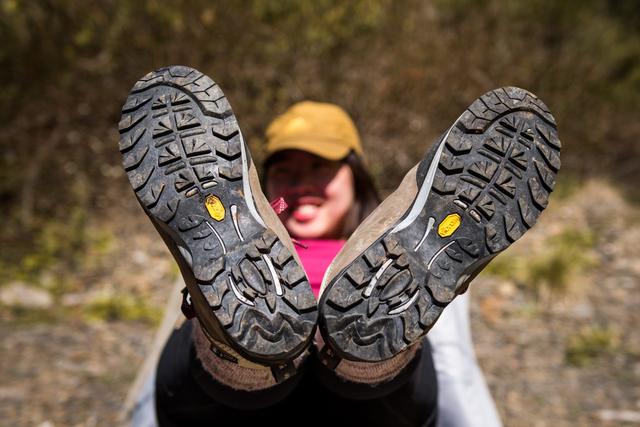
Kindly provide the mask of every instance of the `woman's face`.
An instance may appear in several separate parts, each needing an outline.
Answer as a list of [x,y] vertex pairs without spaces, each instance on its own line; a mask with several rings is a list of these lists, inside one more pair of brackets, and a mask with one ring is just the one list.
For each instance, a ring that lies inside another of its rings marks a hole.
[[270,199],[283,197],[289,208],[280,215],[286,228],[293,237],[303,239],[332,238],[340,238],[344,221],[354,201],[354,179],[350,166],[339,161],[330,161],[300,150],[287,150],[278,155],[278,160],[271,164],[267,172],[267,194]]

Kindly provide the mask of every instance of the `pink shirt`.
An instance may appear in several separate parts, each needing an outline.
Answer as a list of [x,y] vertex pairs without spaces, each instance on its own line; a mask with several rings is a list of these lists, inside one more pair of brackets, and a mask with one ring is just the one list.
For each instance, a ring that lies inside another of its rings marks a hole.
[[302,244],[309,247],[306,249],[300,246],[296,245],[296,249],[302,263],[315,296],[318,297],[321,283],[325,272],[328,267],[345,242],[344,240],[298,240]]

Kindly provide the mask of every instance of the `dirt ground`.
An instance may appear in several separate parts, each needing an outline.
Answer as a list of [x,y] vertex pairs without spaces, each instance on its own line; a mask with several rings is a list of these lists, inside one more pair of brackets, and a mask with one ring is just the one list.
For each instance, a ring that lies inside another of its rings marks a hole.
[[[640,294],[640,208],[625,203],[623,196],[602,183],[591,183],[564,197],[552,198],[551,205],[531,232],[501,256],[472,285],[472,326],[477,355],[505,425],[538,427],[640,425]],[[153,323],[139,318],[99,319],[74,315],[26,317],[3,305],[0,309],[0,426],[113,426],[125,394],[143,360],[154,333]],[[72,296],[56,296],[53,311],[61,304],[71,304],[104,289],[144,296],[146,304],[160,308],[177,274],[172,259],[137,206],[130,202],[118,214],[135,218],[123,225],[105,222],[115,237],[103,273],[89,279],[91,283]]]

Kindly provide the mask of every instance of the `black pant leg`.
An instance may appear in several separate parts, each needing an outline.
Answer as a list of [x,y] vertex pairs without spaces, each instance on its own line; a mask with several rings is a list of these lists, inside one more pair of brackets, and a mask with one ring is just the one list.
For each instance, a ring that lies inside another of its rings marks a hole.
[[437,418],[437,380],[429,340],[425,337],[422,344],[422,348],[417,351],[414,358],[396,377],[389,381],[375,386],[351,382],[343,379],[317,361],[313,367],[317,380],[332,393],[345,401],[351,401],[351,413],[357,413],[360,421],[366,421],[369,426],[379,425],[408,426],[435,426]]
[[185,322],[182,327],[171,335],[162,353],[157,367],[156,384],[156,411],[161,426],[187,426],[211,425],[212,416],[218,425],[243,425],[244,421],[248,425],[253,418],[268,416],[267,411],[288,396],[296,387],[306,370],[306,364],[302,366],[297,375],[278,385],[259,391],[247,391],[235,390],[214,380],[204,369],[196,354],[192,338],[192,322]]

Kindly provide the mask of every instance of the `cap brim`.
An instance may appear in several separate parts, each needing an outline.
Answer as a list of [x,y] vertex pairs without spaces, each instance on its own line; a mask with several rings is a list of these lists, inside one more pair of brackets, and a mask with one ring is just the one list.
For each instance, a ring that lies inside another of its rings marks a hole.
[[268,157],[278,152],[286,150],[297,150],[304,151],[329,160],[336,161],[345,158],[351,150],[351,148],[346,146],[342,143],[324,139],[320,140],[315,140],[311,138],[305,138],[304,140],[300,139],[295,139],[283,141],[280,141],[268,149]]

